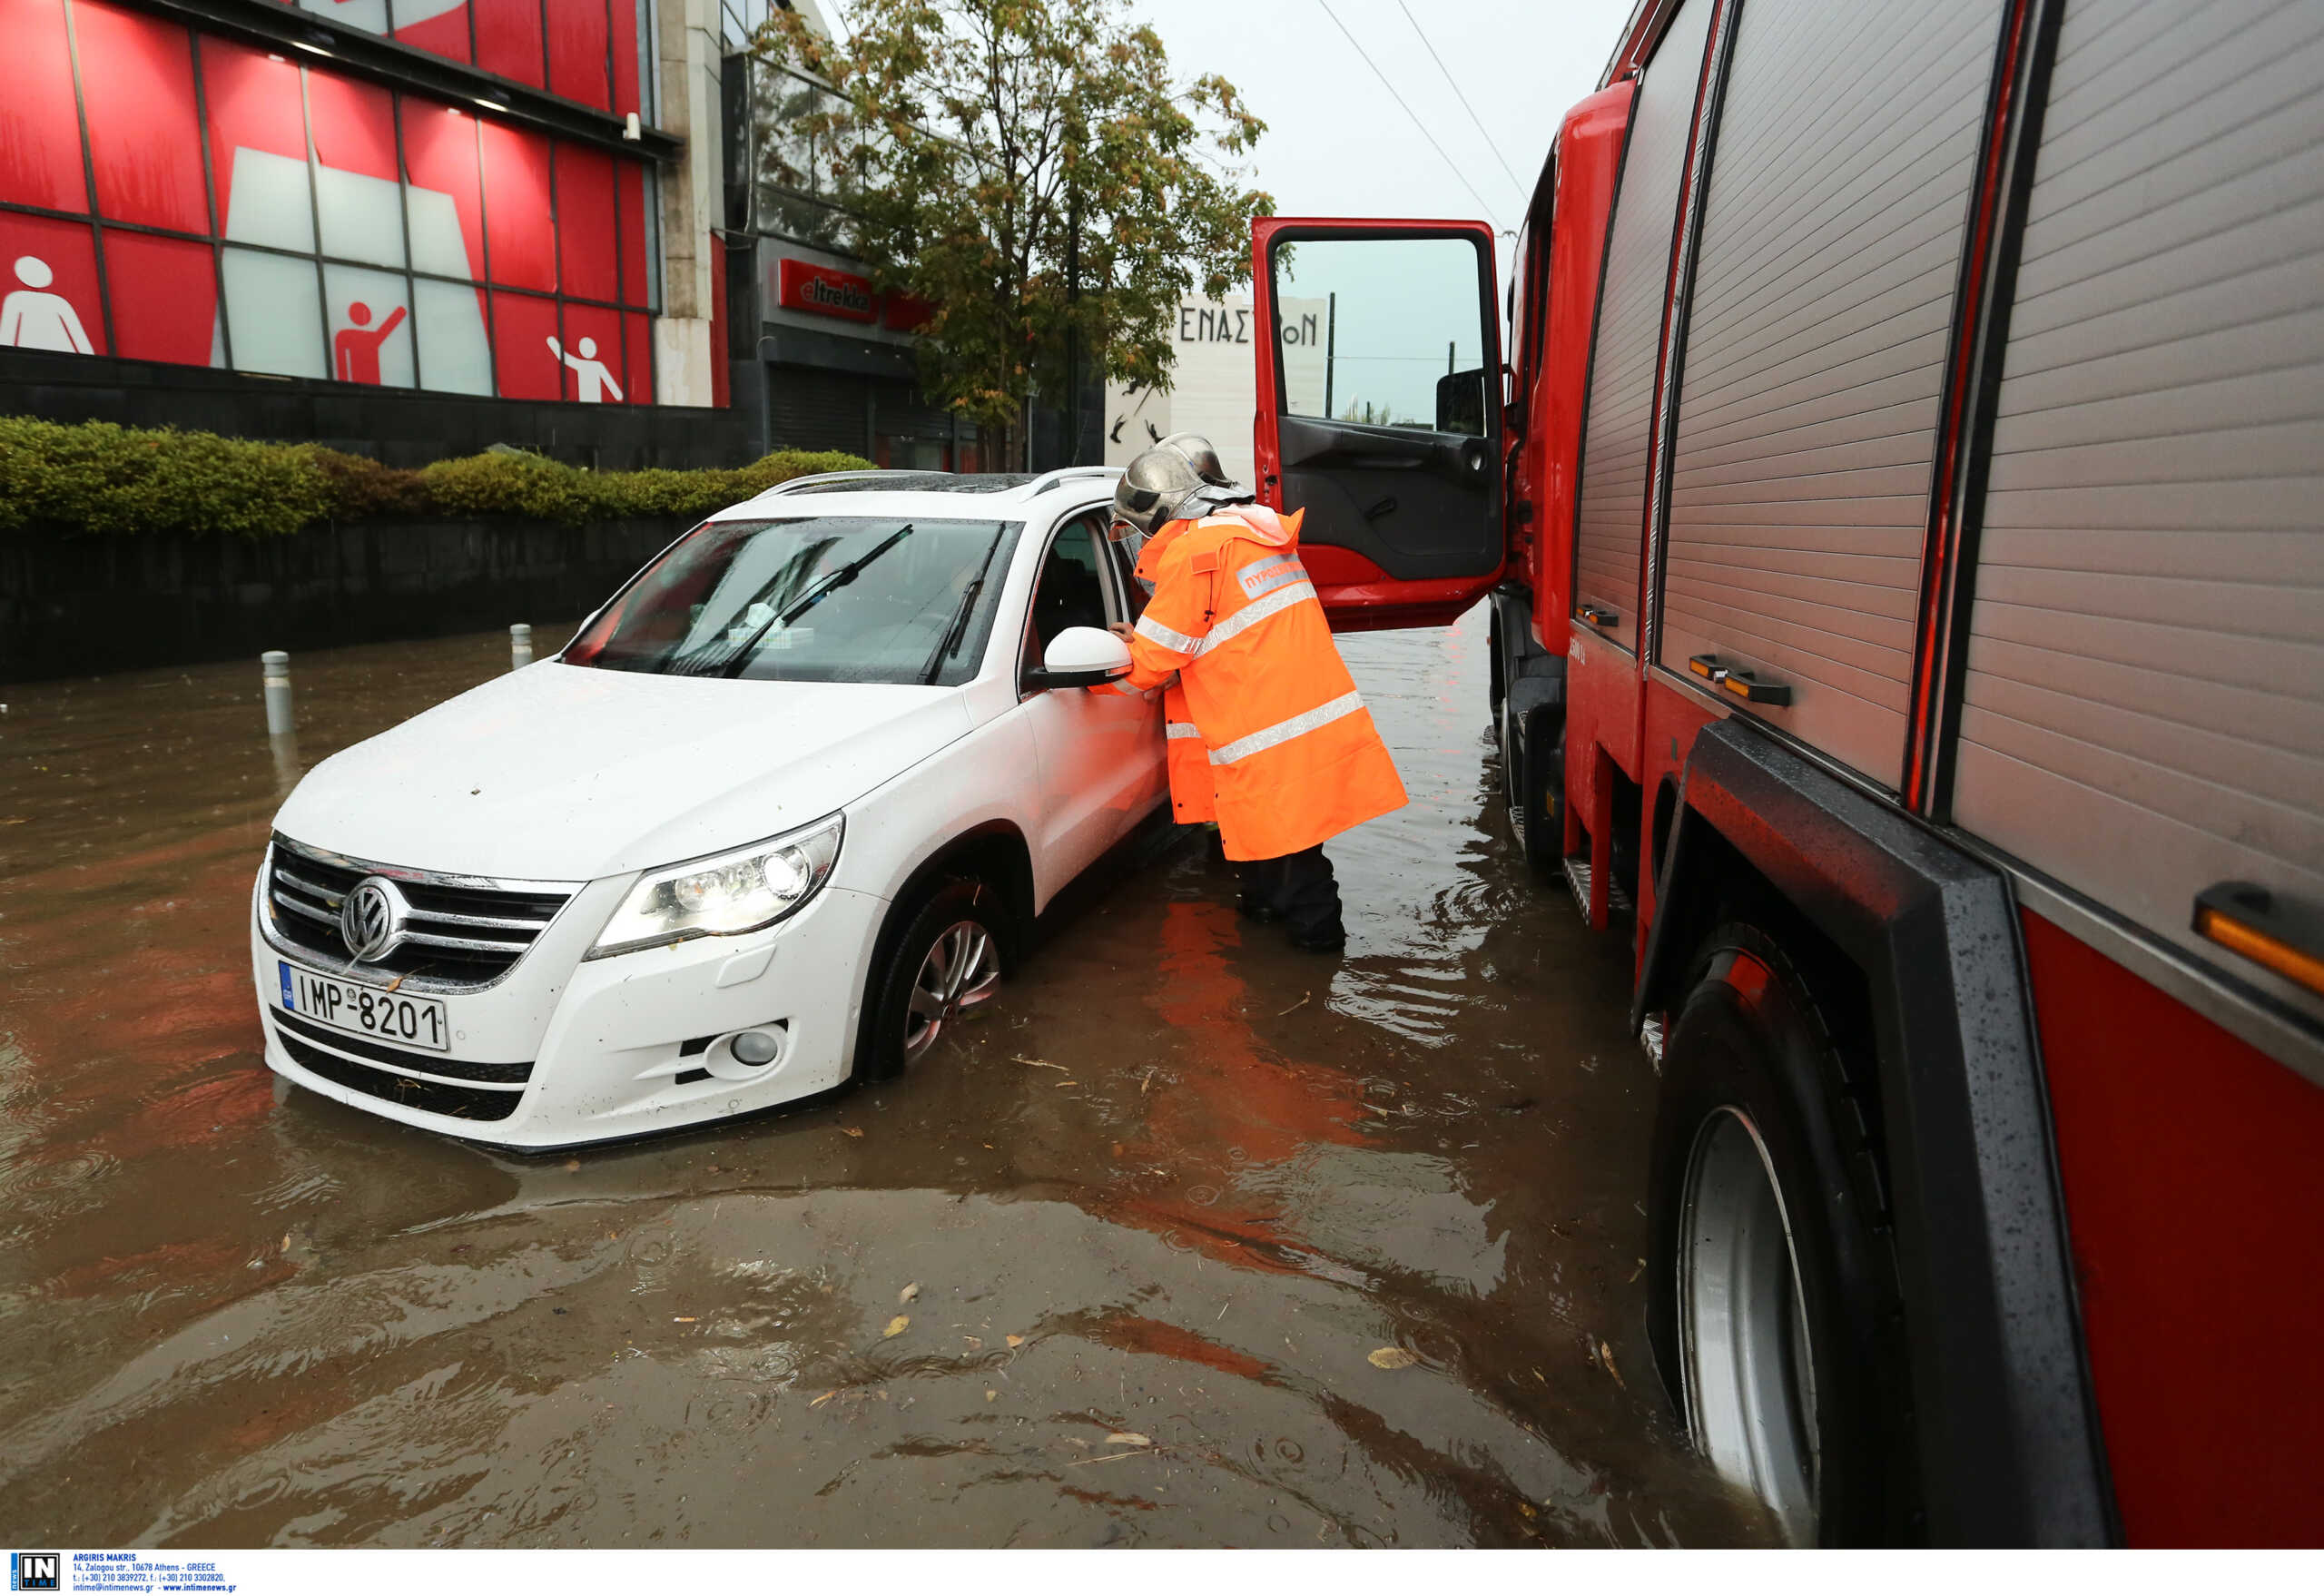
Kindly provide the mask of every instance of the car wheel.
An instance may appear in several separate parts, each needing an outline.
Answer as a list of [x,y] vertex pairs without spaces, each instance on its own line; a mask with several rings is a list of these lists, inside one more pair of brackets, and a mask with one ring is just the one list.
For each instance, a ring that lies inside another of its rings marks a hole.
[[903,1074],[929,1056],[956,1023],[993,1000],[1003,974],[1003,909],[1000,896],[980,880],[956,880],[942,885],[916,910],[877,976],[873,1000],[864,1019],[857,1071],[860,1079],[882,1079]]
[[1518,714],[1505,698],[1499,713],[1503,796],[1512,836],[1529,870],[1545,873],[1556,861],[1563,843],[1562,785],[1563,767],[1562,718],[1543,708]]
[[1893,1544],[1914,1534],[1909,1406],[1891,1236],[1863,1108],[1810,988],[1774,941],[1753,927],[1731,924],[1706,941],[1693,984],[1669,1037],[1652,1153],[1649,1320],[1658,1362],[1696,1444],[1722,1476],[1759,1498],[1795,1544]]

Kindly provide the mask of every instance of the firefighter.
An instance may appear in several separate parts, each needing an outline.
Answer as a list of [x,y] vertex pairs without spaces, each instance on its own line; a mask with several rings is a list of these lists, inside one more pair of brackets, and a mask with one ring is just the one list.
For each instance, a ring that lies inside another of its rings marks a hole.
[[1228,480],[1210,443],[1192,434],[1176,434],[1140,455],[1126,470],[1116,497],[1111,530],[1116,540],[1143,538],[1136,575],[1152,596],[1131,636],[1132,675],[1103,691],[1138,692],[1164,687],[1173,807],[1179,823],[1216,820],[1226,858],[1236,862],[1245,916],[1285,922],[1295,947],[1333,952],[1344,946],[1342,904],[1324,841],[1407,802],[1398,775],[1332,639],[1319,598],[1297,556],[1301,511],[1284,518]]

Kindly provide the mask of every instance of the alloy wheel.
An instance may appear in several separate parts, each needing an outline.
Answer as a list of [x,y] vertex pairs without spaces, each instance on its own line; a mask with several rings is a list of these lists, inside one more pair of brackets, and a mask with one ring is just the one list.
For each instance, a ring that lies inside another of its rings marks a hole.
[[906,1067],[915,1064],[933,1047],[948,1023],[992,997],[1001,978],[998,947],[990,931],[979,921],[965,920],[954,922],[936,935],[915,978],[908,1003],[903,1051]]

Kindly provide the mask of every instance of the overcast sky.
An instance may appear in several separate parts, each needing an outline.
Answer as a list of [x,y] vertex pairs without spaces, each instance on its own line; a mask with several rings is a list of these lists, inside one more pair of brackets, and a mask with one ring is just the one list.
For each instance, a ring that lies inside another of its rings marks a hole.
[[[1181,74],[1216,70],[1233,82],[1270,128],[1256,150],[1258,186],[1274,193],[1279,214],[1484,217],[1502,229],[1515,229],[1565,109],[1593,90],[1632,0],[1131,0],[1132,9],[1155,24]],[[1364,62],[1367,54],[1427,131],[1424,135]]]

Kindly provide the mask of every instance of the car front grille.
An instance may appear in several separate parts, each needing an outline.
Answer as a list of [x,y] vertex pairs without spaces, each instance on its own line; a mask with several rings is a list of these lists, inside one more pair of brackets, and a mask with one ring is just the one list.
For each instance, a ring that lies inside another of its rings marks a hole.
[[[325,970],[355,977],[403,977],[405,990],[457,990],[481,989],[500,978],[527,951],[578,888],[550,883],[481,882],[344,858],[277,836],[273,842],[266,884],[274,937],[290,951],[309,954]],[[410,907],[406,941],[378,960],[353,965],[339,929],[340,908],[347,893],[371,874],[389,878]]]
[[457,1059],[448,1056],[398,1048],[348,1034],[286,1012],[270,1010],[270,1017],[281,1030],[327,1046],[362,1059],[374,1060],[398,1069],[497,1085],[522,1086],[529,1080],[533,1067],[531,1061],[502,1063]]
[[419,1079],[369,1066],[311,1044],[284,1028],[277,1030],[278,1039],[293,1061],[321,1079],[383,1100],[430,1113],[476,1121],[496,1121],[510,1118],[520,1101],[522,1090],[458,1086],[438,1081]]

